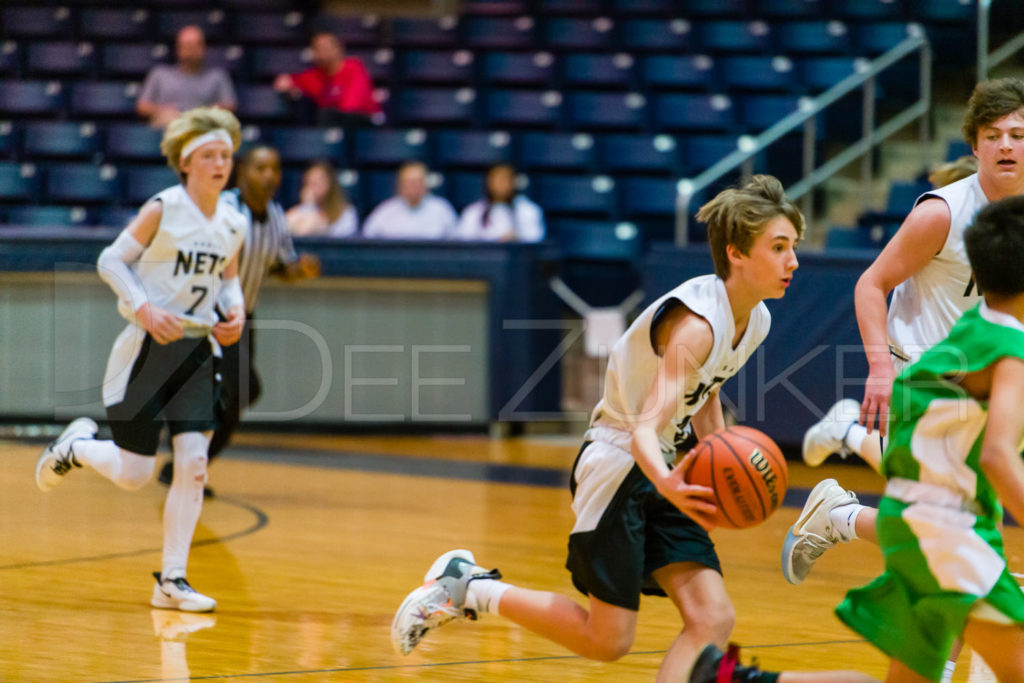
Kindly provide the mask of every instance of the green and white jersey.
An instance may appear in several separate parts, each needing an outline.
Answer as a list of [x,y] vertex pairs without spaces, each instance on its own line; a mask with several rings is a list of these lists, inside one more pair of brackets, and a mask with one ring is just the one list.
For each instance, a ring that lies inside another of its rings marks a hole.
[[[990,309],[983,302],[964,313],[945,340],[923,354],[920,359],[896,378],[892,394],[888,444],[881,465],[881,473],[890,481],[886,495],[912,503],[902,491],[913,491],[912,481],[927,485],[926,490],[934,492],[936,486],[955,494],[949,501],[960,500],[962,505],[980,515],[997,520],[1003,515],[995,492],[980,466],[980,451],[987,420],[987,403],[970,397],[952,378],[979,371],[1006,357],[1024,358],[1024,326],[1014,317]],[[950,507],[942,501],[932,501]]]

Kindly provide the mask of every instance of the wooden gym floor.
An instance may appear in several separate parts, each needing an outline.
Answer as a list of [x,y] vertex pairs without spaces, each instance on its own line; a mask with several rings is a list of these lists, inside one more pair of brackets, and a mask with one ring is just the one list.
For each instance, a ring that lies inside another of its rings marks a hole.
[[[245,434],[210,470],[216,497],[205,504],[192,553],[189,578],[220,603],[215,615],[188,615],[149,608],[151,572],[159,569],[164,488],[155,482],[135,493],[122,491],[88,471],[72,471],[67,482],[49,495],[36,490],[32,474],[41,443],[0,440],[0,681],[168,681],[172,680],[287,681],[650,681],[680,622],[667,599],[644,599],[633,652],[613,665],[586,661],[498,617],[452,624],[429,636],[410,657],[399,657],[390,648],[389,627],[395,608],[439,553],[455,547],[471,548],[482,565],[499,567],[511,583],[575,595],[563,564],[572,515],[564,482],[579,445],[574,440],[533,438],[496,441],[474,436],[376,438]],[[878,492],[881,481],[866,468],[835,465],[815,470],[791,463],[791,491],[785,508],[756,530],[714,533],[739,618],[733,637],[769,668],[853,667],[882,676],[884,659],[840,624],[831,611],[847,589],[871,579],[882,565],[877,550],[859,541],[828,552],[802,587],[788,586],[778,569],[780,542],[810,487],[827,475],[862,493]],[[1015,526],[1006,532],[1012,568],[1024,569],[1024,532]],[[965,681],[973,661],[965,652],[955,680]]]

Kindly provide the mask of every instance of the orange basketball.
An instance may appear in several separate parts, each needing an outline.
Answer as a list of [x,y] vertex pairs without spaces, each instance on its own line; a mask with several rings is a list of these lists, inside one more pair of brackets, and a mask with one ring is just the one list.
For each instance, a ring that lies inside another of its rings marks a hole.
[[762,522],[778,508],[784,498],[788,482],[788,468],[780,449],[768,436],[758,430],[742,426],[732,426],[715,432],[703,439],[696,448],[697,454],[685,475],[686,482],[707,486],[715,490],[715,501],[718,508],[716,524],[722,527],[739,529],[752,527]]

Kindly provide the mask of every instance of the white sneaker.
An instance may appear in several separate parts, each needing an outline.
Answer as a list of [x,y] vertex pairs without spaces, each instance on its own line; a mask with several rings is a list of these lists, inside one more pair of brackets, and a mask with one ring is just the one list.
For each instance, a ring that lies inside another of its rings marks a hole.
[[827,550],[839,542],[847,542],[851,539],[840,536],[833,527],[830,516],[832,509],[859,502],[855,494],[842,488],[835,479],[825,479],[815,486],[803,508],[797,521],[789,530],[784,542],[781,558],[782,571],[787,581],[792,584],[799,584],[806,578],[816,560]]
[[476,565],[472,552],[465,550],[454,550],[441,555],[431,566],[425,576],[425,583],[407,596],[396,612],[391,628],[391,638],[394,649],[403,656],[409,654],[430,630],[444,625],[455,619],[466,618],[473,620],[477,619],[477,607],[467,589],[470,581],[481,579],[500,579],[502,574],[496,569],[488,571]]
[[843,399],[833,405],[821,419],[805,432],[802,451],[803,461],[814,468],[823,463],[831,453],[838,453],[844,458],[852,452],[845,444],[845,438],[851,426],[859,419],[861,405],[852,399]]
[[81,464],[75,459],[73,451],[73,443],[80,439],[91,439],[96,433],[98,428],[96,423],[90,418],[83,417],[75,420],[66,427],[56,440],[44,449],[38,460],[35,475],[37,486],[44,492],[50,491],[63,481],[64,475],[74,467],[81,468]]
[[210,612],[216,608],[216,601],[212,598],[198,592],[192,587],[184,576],[162,579],[160,572],[153,572],[156,583],[151,601],[152,606],[165,609],[175,609],[186,612]]

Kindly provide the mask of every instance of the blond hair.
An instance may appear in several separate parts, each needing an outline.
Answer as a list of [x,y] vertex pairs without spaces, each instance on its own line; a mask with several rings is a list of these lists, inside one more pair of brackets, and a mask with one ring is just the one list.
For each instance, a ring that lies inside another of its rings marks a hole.
[[198,107],[185,112],[170,122],[164,132],[160,148],[167,160],[168,165],[181,177],[186,177],[182,171],[180,155],[185,146],[194,138],[216,129],[223,129],[228,132],[233,142],[233,152],[239,148],[241,141],[241,132],[239,120],[230,111],[215,107]]
[[953,161],[946,162],[935,167],[928,176],[928,180],[936,189],[967,177],[977,172],[978,168],[977,158],[972,155],[965,155]]
[[707,224],[709,242],[716,275],[724,280],[728,278],[731,271],[726,246],[733,245],[743,254],[748,254],[755,241],[764,231],[769,222],[779,216],[785,216],[795,228],[798,238],[802,237],[804,230],[804,219],[798,208],[785,196],[782,184],[775,177],[768,175],[754,175],[743,187],[726,189],[701,207],[696,219]]

